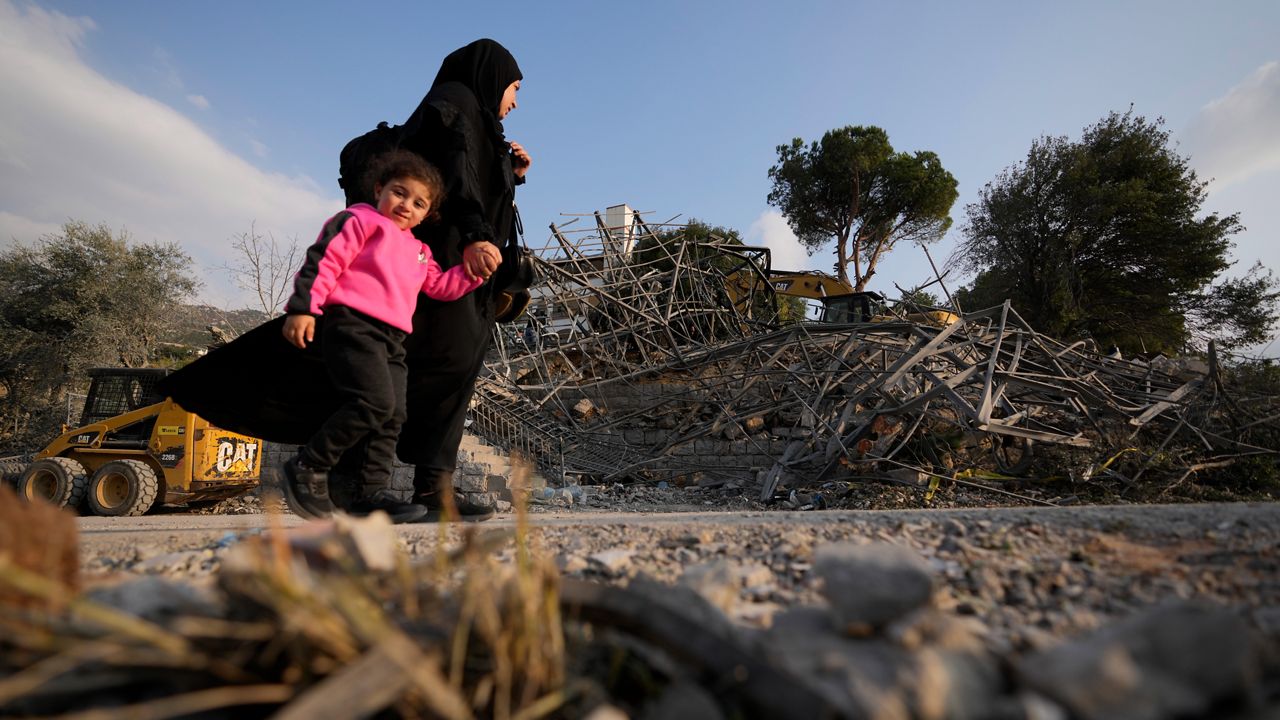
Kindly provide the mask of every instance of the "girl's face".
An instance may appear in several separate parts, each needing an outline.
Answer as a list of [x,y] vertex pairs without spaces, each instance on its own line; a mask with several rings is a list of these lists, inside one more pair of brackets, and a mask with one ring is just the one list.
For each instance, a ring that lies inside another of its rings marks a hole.
[[505,118],[509,112],[517,107],[517,94],[521,85],[521,81],[517,80],[509,85],[505,90],[501,99],[499,108],[498,117],[500,120]]
[[426,185],[418,180],[406,177],[391,180],[385,185],[375,188],[377,199],[377,210],[384,216],[392,220],[401,230],[409,230],[424,220],[431,210],[431,195]]

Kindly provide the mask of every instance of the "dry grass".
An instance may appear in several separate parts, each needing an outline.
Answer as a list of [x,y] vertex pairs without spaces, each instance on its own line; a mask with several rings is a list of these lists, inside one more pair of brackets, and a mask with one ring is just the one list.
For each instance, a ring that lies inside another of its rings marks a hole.
[[55,607],[62,604],[79,590],[77,543],[78,539],[75,517],[72,513],[42,502],[23,503],[9,487],[0,482],[0,565],[11,565],[48,580],[57,590],[44,599],[38,599],[27,593],[8,589],[0,582],[0,606],[18,607],[51,605]]
[[[233,707],[240,713],[296,718],[350,717],[388,710],[403,717],[532,719],[555,713],[568,699],[556,568],[538,549],[522,502],[517,503],[517,531],[498,535],[465,528],[460,543],[446,544],[447,529],[442,522],[440,550],[432,562],[413,566],[397,547],[389,570],[372,571],[342,522],[306,526],[292,538],[277,521],[267,534],[245,540],[226,557],[217,583],[225,604],[221,618],[179,617],[161,626],[76,596],[74,568],[65,570],[66,557],[75,560],[74,519],[4,497],[0,505],[0,711],[45,714],[112,704],[114,712],[149,718],[164,718]],[[514,541],[517,562],[500,564],[493,551]],[[47,537],[71,538],[51,558]],[[519,478],[528,477],[528,465],[517,463]]]

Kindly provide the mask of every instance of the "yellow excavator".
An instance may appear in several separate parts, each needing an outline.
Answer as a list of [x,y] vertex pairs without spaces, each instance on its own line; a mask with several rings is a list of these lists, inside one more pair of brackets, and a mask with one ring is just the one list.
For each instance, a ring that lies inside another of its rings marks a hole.
[[162,504],[196,505],[242,494],[259,484],[263,443],[259,439],[223,430],[189,412],[158,392],[155,385],[169,372],[165,369],[148,368],[138,369],[102,368],[90,370],[91,385],[78,427],[66,431],[38,453],[16,480],[19,495],[29,500],[37,499],[103,516],[139,516]]
[[960,316],[948,311],[938,309],[909,313],[900,318],[891,313],[883,296],[873,291],[854,291],[850,285],[836,277],[815,271],[799,271],[771,270],[767,275],[775,294],[815,300],[821,304],[821,311],[817,321],[830,323],[886,322],[903,319],[909,322],[944,327],[958,321]]

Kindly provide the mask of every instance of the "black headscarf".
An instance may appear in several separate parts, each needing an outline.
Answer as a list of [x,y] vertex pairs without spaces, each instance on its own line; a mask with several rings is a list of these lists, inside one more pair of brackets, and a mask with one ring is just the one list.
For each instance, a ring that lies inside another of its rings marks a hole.
[[421,223],[413,233],[427,243],[445,268],[461,262],[462,246],[480,239],[490,240],[501,246],[512,236],[514,183],[507,140],[497,115],[505,89],[523,76],[512,54],[493,39],[479,39],[450,53],[444,60],[427,94],[402,127],[401,147],[419,154],[440,169],[448,189],[448,197],[440,209],[441,221],[433,224]]
[[496,120],[502,98],[506,88],[523,77],[516,60],[508,50],[496,41],[489,39],[480,39],[450,53],[443,61],[433,84],[433,88],[446,82],[457,82],[466,86],[474,93],[482,108],[493,114]]

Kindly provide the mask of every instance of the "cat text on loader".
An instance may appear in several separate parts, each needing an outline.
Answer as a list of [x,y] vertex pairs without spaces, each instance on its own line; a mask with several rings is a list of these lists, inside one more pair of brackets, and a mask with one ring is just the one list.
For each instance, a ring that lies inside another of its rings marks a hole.
[[157,392],[155,385],[169,370],[149,368],[143,369],[90,369],[91,384],[79,426],[64,433],[39,452],[17,481],[19,494],[28,499],[35,498],[105,516],[141,515],[159,504],[200,504],[238,495],[258,485],[262,445],[261,440],[216,428]]

